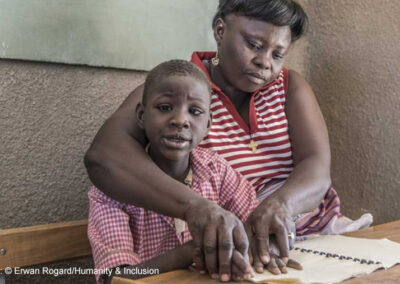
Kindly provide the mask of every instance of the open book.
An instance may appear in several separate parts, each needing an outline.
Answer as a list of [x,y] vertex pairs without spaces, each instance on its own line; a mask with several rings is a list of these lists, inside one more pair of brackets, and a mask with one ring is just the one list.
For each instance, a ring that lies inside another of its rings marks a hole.
[[377,240],[369,239],[347,237],[338,235],[321,236],[303,241],[296,242],[294,249],[290,251],[289,257],[301,263],[303,267],[302,271],[288,268],[288,274],[274,275],[266,271],[262,274],[255,273],[255,277],[250,281],[258,283],[275,283],[336,283],[350,278],[367,274],[379,269],[386,269],[400,262],[400,244],[386,239],[381,239]]

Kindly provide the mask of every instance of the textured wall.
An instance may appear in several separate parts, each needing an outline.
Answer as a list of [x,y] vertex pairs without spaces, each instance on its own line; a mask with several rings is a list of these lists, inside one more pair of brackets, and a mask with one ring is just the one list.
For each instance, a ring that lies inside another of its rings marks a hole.
[[68,220],[83,219],[87,217],[87,192],[89,184],[83,161],[83,156],[95,134],[104,121],[116,108],[133,88],[144,80],[144,74],[135,72],[64,65],[2,60],[0,60],[0,145],[1,166],[0,189],[1,202],[0,229]]
[[[0,155],[1,159],[0,176],[0,229],[82,219],[87,218],[88,206],[87,192],[90,185],[83,163],[83,156],[98,129],[134,87],[143,81],[146,73],[56,64],[51,64],[9,60],[0,60]],[[94,283],[94,276],[90,275],[60,276],[56,278],[49,276],[6,276],[6,283]],[[87,267],[94,267],[90,257],[82,259],[52,264],[50,268]]]
[[[306,38],[295,44],[289,57],[289,66],[305,74],[315,91],[328,124],[332,150],[332,170],[333,184],[341,195],[345,213],[353,218],[365,211],[371,211],[375,216],[376,224],[400,218],[399,134],[400,128],[399,97],[400,43],[400,21],[397,17],[400,13],[400,8],[396,1],[375,0],[338,0],[332,1],[302,0],[310,18],[310,31]],[[87,218],[87,193],[89,183],[82,161],[84,153],[99,127],[134,87],[144,80],[145,73],[67,65],[7,60],[0,60],[0,229]]]
[[386,0],[337,0],[333,1],[303,0],[310,19],[310,31],[308,35],[307,66],[308,78],[318,98],[329,128],[332,157],[332,175],[333,185],[341,195],[344,213],[354,218],[367,211],[373,213],[376,224],[400,218],[400,111],[400,17],[400,6],[398,1]]

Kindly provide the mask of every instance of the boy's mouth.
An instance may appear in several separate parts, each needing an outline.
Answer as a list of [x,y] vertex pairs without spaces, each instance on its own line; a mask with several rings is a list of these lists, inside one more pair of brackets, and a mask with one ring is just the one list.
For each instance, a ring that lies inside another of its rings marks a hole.
[[168,147],[175,148],[180,148],[178,149],[188,146],[191,141],[191,139],[181,135],[169,135],[163,137],[164,142]]

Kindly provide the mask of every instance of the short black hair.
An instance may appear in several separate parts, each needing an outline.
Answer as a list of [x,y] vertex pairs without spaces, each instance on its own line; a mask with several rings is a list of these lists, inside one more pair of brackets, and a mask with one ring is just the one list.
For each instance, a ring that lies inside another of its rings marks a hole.
[[174,59],[174,60],[167,61],[160,64],[153,68],[148,74],[145,81],[144,86],[142,101],[145,105],[147,96],[152,86],[165,77],[172,76],[191,76],[197,79],[202,82],[206,85],[211,97],[211,87],[210,82],[202,70],[195,65],[185,60]]
[[214,17],[212,24],[214,28],[217,19],[220,18],[225,19],[226,16],[230,14],[235,14],[253,19],[263,21],[278,26],[290,26],[291,32],[291,41],[293,42],[300,38],[306,31],[308,22],[308,18],[302,7],[296,2],[292,0],[219,0],[219,4],[217,12]]

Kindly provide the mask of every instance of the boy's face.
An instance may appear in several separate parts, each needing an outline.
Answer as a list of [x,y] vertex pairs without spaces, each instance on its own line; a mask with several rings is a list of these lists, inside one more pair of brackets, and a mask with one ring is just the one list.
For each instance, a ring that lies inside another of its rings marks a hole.
[[155,83],[150,89],[147,95],[147,101],[145,106],[140,104],[137,109],[138,123],[144,129],[151,144],[151,152],[159,158],[178,161],[178,160],[187,158],[191,150],[198,145],[208,132],[211,123],[210,108],[210,94],[206,84],[193,76],[177,76],[175,75],[166,77]]

